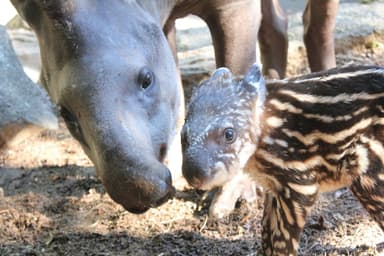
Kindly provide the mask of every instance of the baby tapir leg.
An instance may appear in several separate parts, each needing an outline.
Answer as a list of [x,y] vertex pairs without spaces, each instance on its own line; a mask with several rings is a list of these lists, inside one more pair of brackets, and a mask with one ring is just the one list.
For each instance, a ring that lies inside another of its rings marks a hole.
[[222,218],[230,214],[233,210],[238,199],[241,198],[245,200],[250,203],[257,199],[257,195],[256,184],[246,173],[240,173],[237,175],[218,190],[215,194],[213,198],[209,209],[209,213],[210,217]]
[[382,155],[384,151],[381,151],[376,154],[372,152],[368,155],[369,159],[369,165],[367,170],[364,174],[359,176],[360,177],[355,178],[350,188],[354,194],[359,200],[364,208],[369,212],[372,217],[379,225],[384,232],[384,173],[383,162],[384,158]]
[[262,235],[262,244],[265,255],[296,255],[301,232],[303,230],[306,219],[313,204],[317,196],[317,185],[306,185],[292,184],[284,187],[283,191],[276,193],[271,191],[265,194],[263,219],[262,224],[263,228]]

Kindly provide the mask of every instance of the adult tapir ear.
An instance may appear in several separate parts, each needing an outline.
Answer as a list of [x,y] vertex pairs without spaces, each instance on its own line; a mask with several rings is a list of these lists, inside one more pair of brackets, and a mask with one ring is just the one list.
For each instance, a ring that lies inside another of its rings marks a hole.
[[11,2],[17,11],[20,16],[33,28],[35,28],[38,26],[41,15],[41,9],[37,1],[31,0],[11,0]]
[[73,7],[72,5],[72,1],[54,0],[11,0],[11,2],[18,12],[21,17],[35,30],[39,29],[41,21],[43,14],[44,14],[51,19],[56,21],[58,24],[65,23],[65,19],[71,11]]
[[261,66],[260,64],[254,63],[250,68],[245,76],[241,82],[241,86],[250,92],[256,92],[256,93],[262,88],[260,87],[265,88],[265,81],[262,75]]

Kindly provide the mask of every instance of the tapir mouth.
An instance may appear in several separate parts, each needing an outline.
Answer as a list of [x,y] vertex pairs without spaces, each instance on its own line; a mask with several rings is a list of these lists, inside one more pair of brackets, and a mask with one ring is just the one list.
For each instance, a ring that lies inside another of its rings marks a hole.
[[140,214],[144,213],[150,209],[150,208],[154,208],[158,207],[166,202],[170,199],[173,198],[176,192],[176,189],[172,186],[170,190],[166,195],[155,202],[156,203],[151,204],[148,206],[141,205],[133,207],[125,207],[123,206],[125,209],[131,213],[136,214]]
[[150,207],[140,206],[141,207],[131,208],[125,208],[124,206],[125,210],[126,210],[131,213],[136,214],[140,214],[144,213],[150,209]]
[[[97,162],[96,168],[104,186],[111,199],[122,206],[128,211],[132,213],[139,214],[148,211],[148,209],[157,207],[169,200],[175,195],[175,189],[172,184],[172,176],[170,171],[166,165],[158,161],[157,157],[163,154],[154,154],[151,152],[144,154],[139,153],[139,150],[128,151],[123,149],[117,150],[115,149],[105,150],[102,157]],[[159,150],[159,152],[167,148],[164,145]]]

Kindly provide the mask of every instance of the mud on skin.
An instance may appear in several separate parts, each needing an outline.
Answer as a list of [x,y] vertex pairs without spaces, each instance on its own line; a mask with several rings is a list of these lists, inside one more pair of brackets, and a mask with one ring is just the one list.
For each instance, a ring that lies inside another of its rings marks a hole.
[[291,79],[271,82],[266,84],[261,75],[259,66],[255,63],[243,79],[233,79],[229,69],[221,68],[214,72],[212,76],[193,92],[182,134],[184,159],[183,164],[183,174],[192,186],[202,189],[210,189],[214,187],[223,186],[239,172],[249,173],[265,190],[262,239],[262,247],[264,255],[296,255],[300,235],[312,206],[321,192],[331,191],[343,187],[348,187],[384,232],[384,159],[382,155],[384,148],[384,68],[377,66],[347,66]]

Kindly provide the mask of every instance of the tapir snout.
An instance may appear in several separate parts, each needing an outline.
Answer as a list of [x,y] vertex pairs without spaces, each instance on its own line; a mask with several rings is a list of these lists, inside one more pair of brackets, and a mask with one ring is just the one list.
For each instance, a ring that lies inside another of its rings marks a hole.
[[[163,163],[175,132],[175,121],[174,114],[177,108],[174,100],[167,98],[169,92],[178,96],[177,88],[175,84],[176,78],[172,79],[160,67],[149,65],[140,53],[129,52],[126,56],[120,51],[112,51],[110,48],[108,52],[102,50],[92,54],[86,54],[79,59],[69,64],[62,70],[62,74],[68,74],[57,82],[64,85],[58,87],[63,88],[58,94],[58,101],[61,108],[61,113],[74,137],[82,144],[83,148],[94,164],[98,175],[111,198],[132,213],[142,213],[165,202],[174,195],[175,190],[172,184],[171,172]],[[131,64],[129,58],[136,58],[138,63]]]
[[[97,170],[108,174],[100,177],[108,193],[112,199],[123,206],[127,211],[134,213],[142,213],[151,208],[159,206],[175,195],[175,190],[172,184],[171,174],[167,167],[162,164],[156,159],[149,159],[152,157],[141,157],[142,162],[139,166],[136,159],[134,167],[131,163],[127,163],[121,160],[129,159],[130,155],[124,155],[120,156],[116,150],[113,150],[105,153],[106,161],[102,162],[103,171]],[[101,168],[97,166],[96,169]]]
[[[108,115],[112,112],[117,112],[121,111],[125,114],[116,114],[116,119],[110,121],[108,126],[103,128],[92,138],[99,138],[93,141],[93,150],[90,154],[94,159],[96,170],[108,193],[114,201],[121,204],[125,209],[133,213],[141,213],[145,211],[149,208],[156,207],[173,197],[175,190],[172,184],[171,172],[162,162],[164,159],[166,151],[169,145],[168,140],[169,129],[163,129],[167,126],[170,114],[161,111],[162,107],[158,104],[159,110],[153,119],[159,119],[162,115],[164,123],[157,121],[158,126],[152,126],[148,123],[147,116],[142,111],[141,106],[132,107],[131,109],[123,108],[117,104],[113,106],[113,111],[107,111],[101,108],[100,111]],[[108,124],[108,120],[103,120],[103,124]],[[93,131],[91,129],[88,134]]]

